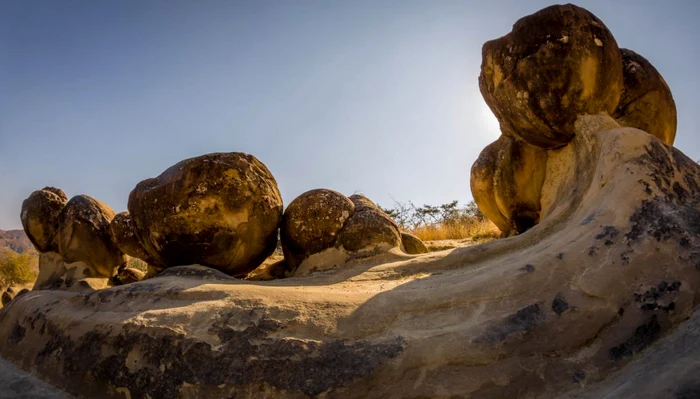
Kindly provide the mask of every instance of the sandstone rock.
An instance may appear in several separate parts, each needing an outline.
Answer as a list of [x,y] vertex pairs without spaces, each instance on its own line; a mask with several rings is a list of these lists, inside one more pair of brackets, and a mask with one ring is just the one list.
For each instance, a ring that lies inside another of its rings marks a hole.
[[4,307],[6,305],[15,297],[16,293],[15,289],[12,287],[8,287],[2,294],[3,295],[0,297],[0,301]]
[[118,270],[116,275],[112,279],[113,285],[123,285],[132,283],[143,280],[146,276],[146,272],[133,268],[123,267]]
[[568,4],[551,6],[518,20],[509,34],[484,44],[482,52],[483,57],[479,85],[483,97],[500,122],[504,134],[519,138],[533,145],[544,148],[555,148],[567,144],[574,136],[574,123],[579,115],[604,113],[612,114],[619,102],[623,86],[622,61],[616,41],[606,26],[595,16],[583,8]]
[[274,251],[277,241],[277,232],[282,216],[282,201],[275,179],[267,168],[253,156],[241,153],[215,153],[185,160],[164,171],[159,177],[141,181],[130,194],[128,206],[136,236],[142,246],[156,264],[168,267],[192,264],[199,264],[213,267],[232,275],[243,275],[255,268]]
[[522,233],[539,222],[541,205],[540,200],[541,192],[545,177],[547,160],[547,152],[516,138],[501,136],[497,141],[486,147],[472,167],[471,176],[471,186],[473,197],[480,210],[506,235],[512,232]]
[[416,236],[406,232],[401,232],[401,237],[402,247],[404,251],[408,254],[421,254],[429,252],[425,244]]
[[496,192],[495,181],[496,171],[500,163],[504,156],[504,150],[508,147],[508,143],[512,138],[501,135],[498,140],[490,144],[484,148],[477,159],[472,166],[470,177],[470,186],[473,198],[480,211],[503,232],[507,233],[511,231],[512,227],[512,223],[501,211],[496,200]]
[[272,256],[265,261],[262,265],[249,273],[245,278],[245,280],[256,281],[266,281],[284,278],[287,277],[287,272],[289,268],[284,258],[276,256]]
[[24,229],[28,237],[37,250],[41,252],[53,251],[57,250],[56,234],[58,230],[59,218],[60,213],[67,203],[67,199],[64,192],[59,189],[51,187],[45,187],[44,189],[35,191],[22,203],[21,220]]
[[[223,276],[208,279],[197,270],[217,272],[205,267],[170,268],[156,278],[94,292],[36,291],[16,299],[0,312],[0,355],[79,397],[294,397],[359,398],[456,396],[476,398],[527,397],[556,397],[597,385],[656,347],[687,321],[697,307],[700,276],[695,266],[700,250],[700,165],[645,132],[632,128],[616,128],[608,130],[579,129],[570,145],[548,154],[540,223],[524,233],[508,239],[416,257],[396,256],[382,263],[370,258],[346,265],[341,271],[268,281],[242,281]],[[664,371],[644,372],[644,387],[669,386],[670,381],[688,382],[678,375],[668,381]],[[624,377],[613,381],[630,397],[638,397]],[[608,126],[609,122],[577,124],[581,126]]]
[[110,233],[114,242],[121,251],[130,256],[143,260],[149,264],[155,264],[156,260],[150,256],[141,244],[136,235],[132,220],[128,212],[122,212],[114,216],[114,217],[110,223]]
[[315,189],[302,194],[291,202],[284,213],[283,221],[281,225],[280,234],[284,256],[291,269],[295,269],[302,261],[312,254],[320,252],[335,245],[340,231],[347,221],[355,213],[355,206],[351,200],[337,192],[325,189]]
[[[294,272],[308,257],[330,249],[336,250],[338,256],[332,256],[327,260],[321,260],[320,263],[343,263],[348,256],[367,256],[387,251],[401,245],[401,240],[398,226],[370,200],[360,194],[347,197],[334,191],[325,189],[318,189],[306,192],[290,203],[285,213],[281,230],[282,246],[289,271]],[[315,265],[312,269],[319,270],[326,269],[324,264]]]
[[68,202],[59,215],[59,228],[57,236],[58,250],[64,262],[68,263],[83,262],[95,271],[96,275],[106,277],[113,277],[117,267],[126,262],[126,258],[113,241],[110,232],[110,223],[114,217],[114,212],[106,205],[86,195],[79,195],[74,197]]
[[651,134],[668,144],[673,145],[676,133],[677,121],[675,101],[667,84],[661,75],[647,59],[631,50],[625,49],[620,49],[623,61],[624,85],[622,96],[613,116],[623,125],[638,128]]
[[66,262],[60,254],[55,252],[45,252],[39,254],[39,273],[37,279],[34,283],[33,290],[59,290],[74,291],[95,290],[105,288],[112,285],[111,278],[100,274],[90,265],[84,261]]
[[401,246],[401,237],[399,229],[395,222],[377,207],[375,204],[365,197],[360,195],[354,195],[350,197],[355,206],[355,212],[347,221],[340,232],[338,238],[338,244],[348,251],[352,251],[356,252],[368,249],[375,250],[380,247],[387,249]]

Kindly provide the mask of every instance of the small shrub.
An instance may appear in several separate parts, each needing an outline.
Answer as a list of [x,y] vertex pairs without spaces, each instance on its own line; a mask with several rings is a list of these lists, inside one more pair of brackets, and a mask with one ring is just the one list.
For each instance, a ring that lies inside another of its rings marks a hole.
[[393,208],[380,208],[397,222],[401,228],[412,233],[424,241],[455,239],[471,239],[475,241],[485,241],[498,238],[500,232],[496,226],[486,218],[473,201],[461,208],[457,201],[435,206],[429,205],[417,206],[411,202],[405,203],[396,201]]
[[0,252],[0,285],[7,286],[30,283],[36,280],[37,276],[38,260],[37,256],[28,252],[24,252],[20,254],[4,247]]

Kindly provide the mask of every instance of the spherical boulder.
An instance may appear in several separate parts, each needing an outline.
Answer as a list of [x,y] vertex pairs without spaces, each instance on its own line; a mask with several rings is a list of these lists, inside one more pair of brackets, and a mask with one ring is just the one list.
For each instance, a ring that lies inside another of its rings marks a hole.
[[529,144],[519,139],[501,136],[497,141],[486,147],[472,167],[471,174],[471,188],[474,199],[479,208],[504,234],[521,233],[534,226],[539,222],[541,192],[545,177],[547,161],[547,151]]
[[74,197],[68,202],[59,215],[59,227],[57,235],[58,252],[65,263],[83,262],[99,275],[106,277],[112,277],[116,268],[126,262],[126,257],[112,239],[109,227],[114,215],[113,210],[108,206],[93,198],[86,195],[79,195]]
[[46,187],[43,189],[32,192],[28,198],[23,201],[21,212],[21,222],[26,233],[29,239],[39,252],[56,251],[57,249],[56,234],[58,230],[59,222],[59,215],[64,207],[66,206],[67,200],[65,193],[59,189],[51,187]]
[[668,144],[673,145],[676,133],[677,121],[677,113],[674,99],[669,87],[661,75],[648,60],[635,52],[627,49],[620,49],[623,65],[624,86],[621,98],[613,116],[623,125],[637,128],[653,135]]
[[555,148],[567,144],[574,135],[574,123],[579,115],[605,113],[612,115],[619,101],[623,88],[622,61],[617,43],[608,28],[595,16],[583,8],[568,4],[548,7],[516,21],[511,32],[501,38],[484,43],[482,51],[482,61],[479,87],[486,102],[498,119],[504,134],[521,139],[533,145],[544,148]]
[[502,135],[499,139],[484,148],[477,159],[472,166],[470,178],[470,186],[473,198],[480,211],[503,232],[507,232],[511,230],[511,222],[501,211],[496,200],[496,188],[494,180],[496,175],[496,171],[504,154],[508,142],[513,139]]
[[366,197],[359,195],[354,195],[350,197],[355,206],[355,212],[351,218],[346,222],[339,234],[337,243],[347,251],[356,252],[368,248],[379,249],[379,247],[389,248],[401,246],[401,237],[399,229],[395,222]]
[[274,251],[277,241],[277,230],[282,218],[282,200],[275,179],[265,165],[252,155],[234,152],[209,154],[184,160],[169,168],[157,177],[145,180],[137,184],[129,197],[128,208],[133,224],[134,232],[144,250],[160,265],[167,267],[182,265],[199,264],[215,268],[231,275],[244,275],[255,268]]
[[402,246],[403,250],[408,254],[421,254],[429,252],[423,241],[414,235],[406,232],[401,232],[401,236]]
[[289,204],[284,216],[281,231],[282,246],[285,257],[286,265],[290,272],[294,272],[304,260],[327,249],[333,248],[343,253],[355,256],[384,252],[392,248],[401,246],[401,236],[397,225],[371,201],[364,196],[358,195],[347,197],[335,191],[324,189],[316,189],[304,193]]
[[290,203],[284,213],[283,221],[281,225],[280,234],[284,256],[289,266],[294,269],[306,258],[312,254],[320,252],[335,245],[339,233],[347,221],[355,213],[355,205],[349,198],[335,191],[326,189],[315,189],[303,193]]

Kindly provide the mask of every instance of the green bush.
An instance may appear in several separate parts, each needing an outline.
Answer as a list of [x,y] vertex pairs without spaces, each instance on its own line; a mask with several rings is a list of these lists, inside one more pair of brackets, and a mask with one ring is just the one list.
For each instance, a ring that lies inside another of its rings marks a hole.
[[0,285],[7,286],[30,283],[36,280],[37,276],[37,268],[38,260],[37,256],[26,252],[19,254],[6,248],[0,249]]

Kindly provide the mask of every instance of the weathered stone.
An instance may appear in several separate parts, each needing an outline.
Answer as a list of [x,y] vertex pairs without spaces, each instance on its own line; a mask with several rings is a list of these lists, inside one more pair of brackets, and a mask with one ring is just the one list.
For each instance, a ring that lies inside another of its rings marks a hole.
[[669,87],[661,75],[647,59],[631,50],[625,49],[620,49],[623,62],[624,80],[624,86],[621,98],[613,116],[623,125],[637,128],[653,135],[668,144],[673,145],[676,133],[677,117],[675,102]]
[[496,172],[506,149],[511,138],[503,135],[483,149],[471,168],[470,186],[473,198],[480,211],[502,231],[506,233],[510,231],[512,227],[511,221],[501,212],[496,201],[496,193],[495,180]]
[[86,195],[79,195],[74,197],[68,202],[59,215],[58,250],[62,258],[66,263],[83,262],[92,268],[96,274],[105,277],[113,277],[117,267],[127,262],[123,252],[119,250],[112,238],[109,227],[114,215],[113,210],[106,205]]
[[360,195],[354,195],[350,197],[355,206],[355,212],[346,222],[339,234],[337,244],[347,251],[375,250],[379,247],[392,248],[401,246],[401,237],[398,227],[393,220],[378,208],[375,204],[365,197]]
[[267,168],[256,157],[241,153],[214,153],[184,160],[168,169],[156,178],[148,179],[139,183],[129,196],[128,206],[136,235],[140,243],[156,264],[168,267],[192,264],[200,264],[216,268],[231,275],[243,275],[255,268],[274,251],[277,241],[277,231],[282,215],[282,201],[275,179]]
[[41,252],[53,251],[57,250],[56,234],[58,230],[60,212],[65,206],[67,202],[67,198],[62,190],[51,187],[45,187],[44,189],[35,191],[22,203],[21,220],[24,229],[28,237],[37,250]]
[[0,301],[4,307],[6,305],[16,296],[16,290],[12,287],[8,287],[2,294],[3,295],[0,297]]
[[283,218],[280,232],[284,256],[293,271],[302,261],[312,254],[320,252],[335,245],[340,231],[347,221],[355,213],[355,206],[352,201],[340,193],[326,189],[315,189],[301,194],[288,205]]
[[406,232],[401,232],[402,247],[404,251],[409,254],[421,254],[429,252],[423,241],[414,235]]
[[155,264],[156,260],[147,252],[141,244],[136,235],[132,220],[128,212],[122,212],[115,215],[110,224],[110,232],[115,243],[121,251],[130,256],[143,260],[149,264]]
[[620,99],[623,84],[622,61],[616,41],[603,22],[583,8],[568,4],[548,7],[517,21],[509,34],[484,44],[482,52],[483,57],[479,85],[483,97],[500,122],[503,133],[542,148],[555,148],[567,144],[574,135],[574,123],[579,115],[605,113],[612,115]]
[[143,280],[146,276],[146,272],[133,268],[124,267],[119,269],[116,275],[112,279],[114,285],[123,285],[132,283]]
[[479,208],[504,234],[521,233],[537,224],[540,218],[540,196],[545,177],[547,158],[546,151],[531,145],[519,139],[501,136],[497,141],[486,147],[472,167],[471,176],[471,188],[474,199]]
[[386,252],[392,248],[402,246],[399,229],[395,222],[370,200],[362,195],[353,195],[348,198],[337,192],[325,189],[317,189],[302,194],[290,204],[286,210],[281,230],[282,246],[288,272],[293,274],[303,262],[313,255],[323,253],[327,250],[334,250],[315,260],[301,272],[319,271],[337,267],[351,258],[370,256]]

